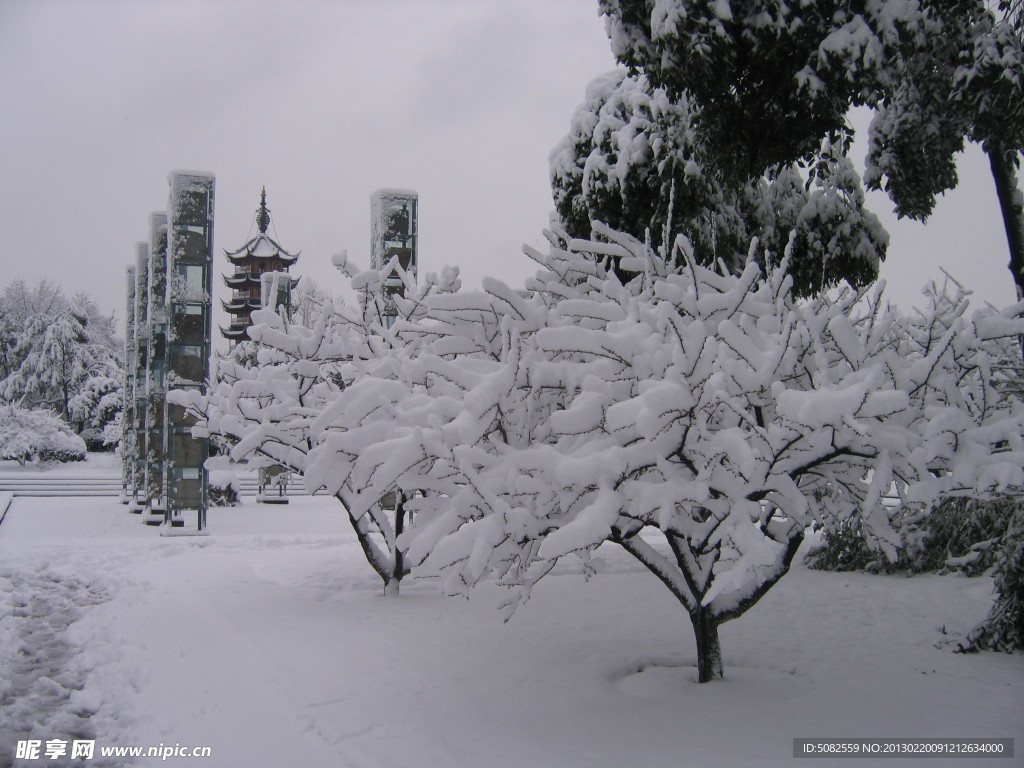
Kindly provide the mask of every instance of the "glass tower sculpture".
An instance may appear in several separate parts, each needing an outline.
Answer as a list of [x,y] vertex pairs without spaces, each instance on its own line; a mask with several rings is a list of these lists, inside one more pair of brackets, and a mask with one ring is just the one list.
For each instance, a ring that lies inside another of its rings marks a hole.
[[[167,389],[204,389],[210,374],[211,340],[211,285],[214,213],[214,175],[196,172],[174,172],[169,175],[168,234],[166,297],[166,370],[164,383]],[[164,453],[165,519],[160,532],[165,535],[205,534],[208,501],[208,477],[204,464],[209,455],[209,438],[192,436],[193,418],[180,406],[164,401]]]

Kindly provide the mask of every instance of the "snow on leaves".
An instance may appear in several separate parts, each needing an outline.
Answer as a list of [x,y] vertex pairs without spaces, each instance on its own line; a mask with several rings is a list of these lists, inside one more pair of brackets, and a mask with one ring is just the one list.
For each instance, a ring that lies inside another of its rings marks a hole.
[[[843,286],[810,301],[793,298],[787,260],[764,275],[753,262],[736,276],[698,265],[683,238],[668,256],[633,238],[597,225],[601,241],[581,241],[551,232],[549,252],[528,251],[542,268],[521,293],[489,280],[479,292],[421,289],[390,328],[374,321],[372,292],[362,294],[362,308],[338,308],[312,331],[284,326],[269,316],[256,334],[266,345],[261,367],[241,373],[206,402],[207,428],[236,436],[235,456],[261,452],[304,473],[307,487],[337,494],[357,528],[378,530],[365,546],[378,571],[404,563],[441,576],[449,592],[460,592],[492,576],[514,588],[513,609],[560,558],[611,542],[622,545],[670,588],[695,623],[704,680],[722,676],[716,626],[743,613],[786,573],[808,526],[859,517],[876,544],[890,551],[898,541],[882,498],[895,491],[907,503],[929,504],[944,493],[977,494],[1024,483],[1024,408],[997,395],[995,365],[1024,331],[1023,305],[967,319],[965,295],[933,292],[928,308],[912,319],[898,316],[873,295]],[[630,259],[637,276],[625,285],[616,278],[611,259]],[[399,499],[402,526],[381,502]]]
[[[601,263],[610,243],[554,245],[548,254],[532,253],[544,268],[512,314],[493,291],[450,295],[425,318],[443,353],[426,343],[413,353],[400,349],[408,388],[392,399],[385,418],[399,422],[381,456],[374,450],[320,456],[318,460],[372,478],[374,487],[396,486],[412,498],[419,522],[404,538],[411,559],[444,575],[449,588],[457,592],[491,574],[527,593],[557,558],[611,541],[622,544],[668,584],[692,616],[713,624],[739,616],[785,573],[807,526],[861,516],[878,545],[891,550],[896,541],[883,500],[894,488],[907,502],[927,503],[944,493],[976,493],[1023,482],[1022,412],[995,396],[991,366],[1021,329],[1020,307],[968,321],[964,296],[933,295],[931,308],[916,319],[901,318],[879,307],[879,299],[845,288],[812,301],[794,301],[784,264],[764,277],[753,264],[736,277],[691,263],[675,275],[661,256],[637,241],[605,230],[605,237],[646,267],[625,287]],[[450,354],[452,336],[490,340],[466,355]],[[345,432],[370,437],[359,410],[346,409]],[[665,547],[651,545],[651,533],[661,535]],[[356,384],[379,393],[379,381]]]

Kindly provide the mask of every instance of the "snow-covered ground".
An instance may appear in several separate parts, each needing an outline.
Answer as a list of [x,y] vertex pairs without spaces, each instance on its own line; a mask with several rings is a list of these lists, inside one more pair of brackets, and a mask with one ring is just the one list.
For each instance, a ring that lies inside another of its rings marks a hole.
[[[871,759],[793,759],[794,737],[1014,737],[1018,750],[1014,760],[942,759],[939,766],[1024,765],[1024,656],[954,654],[942,645],[985,617],[991,598],[991,579],[950,576],[890,577],[814,572],[798,566],[748,614],[722,628],[727,680],[702,686],[695,683],[693,635],[684,612],[664,587],[616,548],[602,548],[600,573],[588,583],[566,566],[545,580],[507,625],[498,610],[499,588],[486,584],[469,600],[442,597],[432,581],[407,581],[398,599],[385,599],[334,499],[299,497],[286,507],[256,505],[210,510],[210,537],[165,539],[112,499],[18,499],[0,526],[0,766],[12,764],[18,739],[95,739],[98,754],[80,765],[118,765],[99,757],[99,746],[209,745],[212,757],[137,760],[136,765],[183,764],[230,767],[331,766],[359,768],[581,768],[745,766],[867,766]],[[933,761],[888,759],[877,764],[923,766]],[[63,764],[43,759],[13,761],[20,766]]]

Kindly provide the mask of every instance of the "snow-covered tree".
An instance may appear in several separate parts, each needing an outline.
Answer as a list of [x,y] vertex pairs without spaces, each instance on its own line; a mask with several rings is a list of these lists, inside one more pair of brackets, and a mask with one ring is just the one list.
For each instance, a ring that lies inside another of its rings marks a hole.
[[803,173],[795,164],[779,165],[760,175],[729,181],[704,164],[715,148],[704,147],[696,127],[699,115],[685,93],[672,100],[664,88],[651,88],[645,75],[629,76],[623,69],[592,81],[585,100],[572,117],[570,132],[550,156],[553,194],[561,223],[573,237],[588,238],[595,220],[643,240],[648,234],[657,244],[681,234],[689,239],[700,264],[724,262],[734,271],[742,271],[752,238],[758,238],[757,262],[779,262],[793,234],[791,266],[798,294],[814,293],[843,279],[860,286],[875,279],[889,239],[875,216],[865,209],[862,184],[846,154],[848,136],[837,144],[825,139]]
[[[5,375],[0,381],[0,399],[28,407],[45,407],[57,412],[69,423],[77,422],[80,430],[89,421],[99,418],[98,429],[114,417],[105,403],[102,414],[86,414],[81,410],[90,391],[109,390],[110,383],[119,377],[120,342],[116,339],[113,318],[104,315],[93,300],[81,292],[69,300],[57,285],[44,278],[33,286],[17,278],[5,288],[0,298],[0,338],[3,344],[3,368]],[[76,397],[80,401],[73,414],[72,402]],[[99,407],[101,397],[97,396],[93,404]]]
[[117,375],[117,361],[107,346],[92,342],[87,327],[87,318],[72,307],[54,316],[38,315],[32,317],[19,335],[14,354],[19,359],[18,368],[1,383],[4,400],[26,406],[44,406],[52,409],[69,423],[72,419],[71,410],[72,399],[89,379],[99,376],[108,379]]
[[852,103],[863,103],[883,81],[885,59],[889,48],[918,23],[919,12],[915,4],[900,2],[848,2],[844,0],[792,3],[775,0],[599,0],[600,12],[604,14],[614,56],[632,71],[645,72],[654,85],[665,88],[673,98],[686,93],[698,109],[696,126],[703,143],[714,152],[708,159],[725,176],[742,179],[758,177],[773,166],[812,158],[824,138],[838,139],[846,129],[846,116]]
[[[315,448],[341,429],[330,417],[335,413],[354,411],[363,406],[350,400],[348,393],[350,386],[373,370],[376,382],[392,378],[391,353],[407,345],[398,328],[423,314],[423,301],[433,293],[458,289],[457,274],[448,272],[439,277],[429,276],[419,288],[395,261],[379,271],[357,272],[345,258],[335,257],[335,265],[351,281],[358,300],[350,306],[339,299],[325,301],[310,326],[289,322],[272,310],[255,311],[251,333],[256,359],[226,357],[221,360],[216,384],[205,397],[195,392],[170,392],[167,399],[185,406],[198,418],[198,429],[231,445],[230,457],[236,461],[255,456],[283,466],[301,475],[310,493],[325,489],[342,503],[369,562],[384,583],[385,594],[395,595],[409,568],[397,540],[409,522],[402,495],[393,487],[371,488],[354,480],[335,482],[310,471]],[[386,296],[384,283],[388,276],[399,273],[406,284],[407,298]],[[391,391],[385,383],[365,416],[368,421],[374,409],[401,408],[402,404],[387,400]],[[394,325],[387,315],[397,310],[398,324]]]
[[789,3],[776,0],[599,0],[616,58],[632,72],[645,74],[652,84],[693,105],[695,131],[707,151],[703,166],[729,179],[753,179],[777,165],[810,160],[824,139],[835,145],[848,131],[846,116],[852,106],[866,105],[881,109],[871,131],[871,156],[866,181],[890,193],[899,213],[924,218],[932,208],[936,194],[956,184],[954,156],[966,138],[981,144],[989,157],[1007,233],[1013,277],[1024,298],[1024,203],[1016,173],[1024,143],[1024,52],[1018,2],[999,2],[1004,18],[997,18],[985,0],[947,0]]
[[[737,276],[698,265],[684,239],[668,258],[632,237],[598,227],[603,241],[555,241],[548,254],[532,253],[544,268],[524,297],[493,281],[483,291],[428,300],[420,347],[396,357],[386,380],[368,374],[350,386],[347,401],[365,404],[324,413],[338,428],[311,452],[317,482],[354,482],[370,489],[399,488],[418,517],[415,535],[407,538],[409,558],[444,575],[453,591],[493,574],[517,589],[513,607],[561,557],[588,554],[605,541],[621,545],[669,588],[690,617],[697,641],[699,679],[707,682],[724,674],[717,627],[749,610],[787,571],[808,527],[859,518],[875,545],[891,552],[898,542],[881,497],[895,490],[906,504],[928,504],[942,494],[977,493],[1024,482],[1024,408],[998,399],[990,378],[993,358],[1022,330],[1021,307],[967,320],[964,296],[935,297],[929,309],[910,321],[881,308],[878,298],[846,288],[812,301],[794,300],[784,264],[763,276],[752,262]],[[623,286],[608,265],[616,259],[641,277]]]
[[892,72],[881,95],[878,111],[871,126],[866,181],[873,188],[884,188],[896,205],[897,212],[923,221],[931,214],[937,195],[957,185],[956,156],[968,139],[979,144],[988,155],[1006,231],[1011,260],[1009,264],[1020,298],[1024,298],[1024,209],[1017,174],[1024,143],[1024,41],[1008,7],[1006,19],[997,18],[986,3],[955,0],[927,0],[922,3],[922,33],[906,43],[885,65]]
[[99,373],[86,379],[78,391],[74,394],[69,403],[69,418],[79,434],[86,440],[91,450],[112,445],[109,438],[116,430],[111,427],[117,427],[123,404],[123,371],[116,370],[109,373]]

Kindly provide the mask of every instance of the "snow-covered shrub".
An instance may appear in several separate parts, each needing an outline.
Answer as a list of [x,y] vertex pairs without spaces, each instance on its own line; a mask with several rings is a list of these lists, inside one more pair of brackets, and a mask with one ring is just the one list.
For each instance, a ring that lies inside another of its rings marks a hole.
[[237,477],[234,473],[224,470],[214,470],[209,472],[208,493],[209,501],[212,506],[223,507],[241,506],[241,493]]
[[[815,570],[848,571],[888,572],[895,564],[887,559],[878,547],[871,547],[865,539],[864,528],[856,518],[842,521],[823,532],[820,545],[808,552],[805,558],[806,565]],[[896,561],[901,562],[899,547]]]
[[72,432],[63,421],[51,413],[43,410],[28,410],[12,405],[0,405],[0,459],[16,460],[23,465],[30,461],[74,462],[86,460],[86,446],[83,440]]
[[[1008,505],[1006,512],[1008,522],[1002,536],[994,570],[996,599],[989,615],[967,638],[966,650],[1024,651],[1024,495],[1018,494]],[[1018,357],[1002,369],[1005,375],[1001,389],[1004,395],[1018,401],[1024,400],[1024,366]]]

